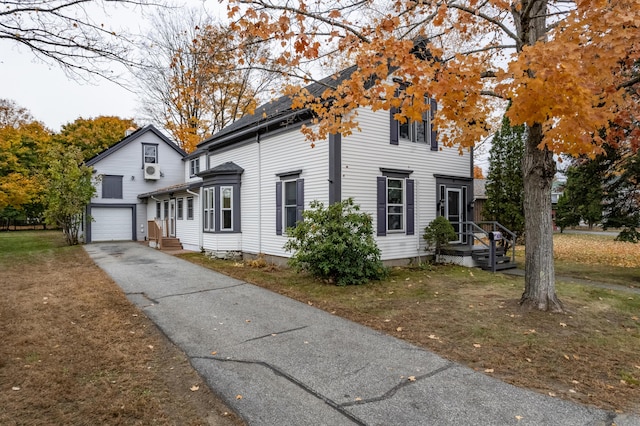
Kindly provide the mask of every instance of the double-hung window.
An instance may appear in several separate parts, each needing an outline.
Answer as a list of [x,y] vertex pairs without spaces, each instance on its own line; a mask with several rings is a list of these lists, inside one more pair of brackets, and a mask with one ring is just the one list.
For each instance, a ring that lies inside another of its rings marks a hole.
[[195,158],[195,159],[190,160],[190,176],[194,176],[198,174],[200,170],[200,160],[199,158]]
[[187,220],[193,220],[194,218],[194,201],[193,197],[187,197]]
[[381,168],[382,176],[377,177],[377,207],[376,211],[377,219],[377,236],[383,236],[390,234],[399,234],[414,235],[415,231],[415,211],[414,192],[415,184],[414,180],[408,178],[413,171]]
[[393,232],[398,231],[402,231],[404,228],[404,179],[387,178],[387,231]]
[[213,233],[241,233],[241,176],[244,170],[233,162],[228,162],[204,171],[199,174],[203,179],[203,194],[202,198],[203,208],[203,231]]
[[151,163],[155,164],[158,163],[158,144],[142,144],[143,150],[143,163]]
[[302,213],[304,209],[304,179],[300,179],[301,170],[297,170],[291,172],[283,173],[276,175],[281,179],[276,184],[276,235],[283,235],[286,229],[295,227],[298,222],[302,220]]
[[294,181],[287,181],[283,182],[284,188],[284,223],[285,229],[295,227],[297,222],[296,218],[297,200],[297,183],[294,179]]
[[184,199],[182,198],[178,198],[177,201],[177,220],[183,220],[184,216]]
[[215,188],[211,187],[203,189],[203,230],[210,232],[215,232]]
[[220,198],[221,196],[220,205],[220,221],[221,219],[220,228],[221,230],[226,231],[233,230],[233,187],[220,187]]
[[394,145],[398,145],[400,140],[408,141],[418,143],[424,143],[430,145],[431,150],[438,151],[437,131],[433,128],[433,121],[437,108],[437,102],[432,98],[428,100],[430,105],[430,110],[423,114],[422,120],[418,121],[412,121],[408,120],[402,123],[395,119],[395,114],[398,113],[398,108],[390,108],[390,144]]

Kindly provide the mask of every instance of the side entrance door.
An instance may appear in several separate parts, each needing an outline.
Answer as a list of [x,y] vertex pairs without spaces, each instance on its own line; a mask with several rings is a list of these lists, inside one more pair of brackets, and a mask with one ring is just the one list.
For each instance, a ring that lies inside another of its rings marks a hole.
[[456,240],[450,241],[450,243],[462,243],[462,229],[463,215],[462,190],[458,188],[446,188],[446,199],[445,210],[447,219],[449,220],[458,236]]

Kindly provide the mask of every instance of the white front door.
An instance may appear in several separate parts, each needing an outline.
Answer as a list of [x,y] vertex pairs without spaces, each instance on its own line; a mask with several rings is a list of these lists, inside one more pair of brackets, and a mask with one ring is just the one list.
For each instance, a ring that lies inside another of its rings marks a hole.
[[463,204],[462,189],[446,188],[446,198],[445,211],[447,219],[449,220],[458,236],[456,240],[450,241],[450,243],[461,243],[462,241]]

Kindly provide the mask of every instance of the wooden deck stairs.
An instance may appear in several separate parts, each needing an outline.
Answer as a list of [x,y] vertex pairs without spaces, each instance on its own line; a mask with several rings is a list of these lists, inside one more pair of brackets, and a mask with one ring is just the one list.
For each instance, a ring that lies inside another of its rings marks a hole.
[[184,249],[179,239],[174,237],[164,237],[161,239],[160,248],[162,250],[172,251],[175,250],[180,250]]

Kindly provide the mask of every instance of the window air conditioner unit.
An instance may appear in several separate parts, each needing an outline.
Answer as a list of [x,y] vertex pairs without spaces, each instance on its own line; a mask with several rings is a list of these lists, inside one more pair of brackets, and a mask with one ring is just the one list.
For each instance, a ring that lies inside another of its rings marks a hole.
[[160,167],[158,164],[150,163],[145,163],[144,166],[144,178],[147,180],[158,180],[161,176],[160,171]]

